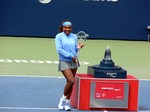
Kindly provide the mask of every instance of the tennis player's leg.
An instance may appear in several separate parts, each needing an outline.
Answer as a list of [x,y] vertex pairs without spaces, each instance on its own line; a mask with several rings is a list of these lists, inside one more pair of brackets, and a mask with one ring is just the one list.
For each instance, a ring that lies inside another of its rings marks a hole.
[[[73,88],[73,84],[69,91],[67,95],[66,99],[70,99]],[[78,68],[74,69],[71,69],[72,73],[74,77],[74,81],[75,81],[75,77],[77,69]]]
[[72,91],[72,88],[75,81],[74,76],[74,75],[71,69],[67,69],[63,71],[62,72],[67,81],[66,80],[66,84],[64,90],[64,94],[61,98],[59,103],[58,106],[59,109],[71,110],[70,106],[69,105],[70,93],[71,95],[70,91]]

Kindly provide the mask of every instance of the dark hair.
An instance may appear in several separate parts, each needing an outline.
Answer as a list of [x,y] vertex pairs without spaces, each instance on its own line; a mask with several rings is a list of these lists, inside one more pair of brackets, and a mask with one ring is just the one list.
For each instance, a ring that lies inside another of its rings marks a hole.
[[59,31],[62,32],[63,30],[63,23],[66,22],[72,22],[69,20],[63,20],[60,25],[59,27]]

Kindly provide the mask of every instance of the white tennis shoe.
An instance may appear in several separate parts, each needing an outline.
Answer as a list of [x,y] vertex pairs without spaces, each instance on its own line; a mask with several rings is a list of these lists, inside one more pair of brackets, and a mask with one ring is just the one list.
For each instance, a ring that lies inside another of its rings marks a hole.
[[64,110],[65,108],[66,102],[67,101],[61,98],[60,99],[58,106],[59,111],[60,110]]
[[64,107],[65,110],[67,111],[71,111],[71,107],[70,107],[69,103],[66,103]]

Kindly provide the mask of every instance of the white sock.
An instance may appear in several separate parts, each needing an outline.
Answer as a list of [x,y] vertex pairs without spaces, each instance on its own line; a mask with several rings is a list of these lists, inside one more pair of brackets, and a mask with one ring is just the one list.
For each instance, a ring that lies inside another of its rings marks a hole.
[[68,99],[66,99],[66,103],[69,103],[71,101]]
[[68,97],[63,95],[61,98],[61,99],[66,100],[66,97]]

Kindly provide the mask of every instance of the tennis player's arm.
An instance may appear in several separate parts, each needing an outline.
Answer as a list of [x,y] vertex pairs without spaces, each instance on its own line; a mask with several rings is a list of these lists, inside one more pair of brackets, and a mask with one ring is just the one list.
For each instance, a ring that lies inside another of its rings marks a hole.
[[75,57],[70,53],[66,52],[62,47],[61,41],[59,37],[56,37],[55,40],[56,48],[57,52],[65,57],[71,58]]
[[76,52],[80,51],[79,50],[78,45],[78,40],[76,35],[74,35],[75,37],[75,44]]

